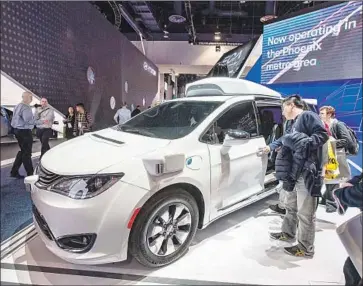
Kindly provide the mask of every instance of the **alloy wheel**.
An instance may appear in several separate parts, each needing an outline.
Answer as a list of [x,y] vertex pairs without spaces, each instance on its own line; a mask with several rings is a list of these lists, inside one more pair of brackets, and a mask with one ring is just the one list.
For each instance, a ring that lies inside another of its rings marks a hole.
[[165,256],[173,254],[184,244],[190,233],[192,220],[189,208],[181,203],[173,203],[159,210],[153,217],[147,232],[147,244],[150,251],[157,256]]

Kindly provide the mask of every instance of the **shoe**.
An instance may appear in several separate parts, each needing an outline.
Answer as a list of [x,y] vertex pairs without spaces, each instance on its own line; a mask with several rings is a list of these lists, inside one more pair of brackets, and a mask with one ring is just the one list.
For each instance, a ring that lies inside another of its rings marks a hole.
[[24,176],[20,175],[19,173],[15,174],[11,173],[10,176],[10,177],[18,179],[24,179]]
[[286,209],[280,208],[278,204],[274,205],[270,205],[269,208],[273,211],[279,214],[284,215],[286,214]]
[[328,206],[327,204],[326,209],[326,213],[332,213],[337,212],[337,208],[333,206]]
[[277,233],[270,233],[270,238],[272,238],[272,239],[281,241],[286,242],[291,242],[295,241],[295,238],[292,237],[287,234],[283,233],[284,232],[281,232]]
[[296,246],[289,247],[285,247],[284,249],[285,253],[286,253],[292,256],[297,257],[312,258],[314,254],[313,253],[309,253],[302,249],[299,245],[294,245]]
[[337,211],[337,207],[335,202],[329,201],[327,201],[326,204],[326,212],[329,213],[333,213]]

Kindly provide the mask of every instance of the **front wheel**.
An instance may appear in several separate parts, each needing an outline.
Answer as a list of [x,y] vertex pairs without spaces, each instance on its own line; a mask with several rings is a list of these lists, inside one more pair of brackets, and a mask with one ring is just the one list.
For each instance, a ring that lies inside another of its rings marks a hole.
[[196,232],[199,219],[198,207],[195,200],[189,193],[182,189],[171,190],[171,189],[156,195],[148,201],[138,215],[130,235],[130,252],[135,259],[145,266],[150,267],[160,267],[171,263],[177,260],[184,255],[187,251]]

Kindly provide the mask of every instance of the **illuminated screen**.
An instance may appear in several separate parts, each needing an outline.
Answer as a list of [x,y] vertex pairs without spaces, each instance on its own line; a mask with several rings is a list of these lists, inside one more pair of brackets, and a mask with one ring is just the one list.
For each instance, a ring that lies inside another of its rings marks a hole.
[[362,3],[350,1],[312,12],[292,18],[269,24],[264,27],[261,82],[265,84],[299,82],[320,81],[362,78]]
[[232,78],[237,77],[239,72],[252,50],[258,39],[255,39],[226,53],[221,57],[217,63],[212,69],[207,76],[210,77],[228,77]]

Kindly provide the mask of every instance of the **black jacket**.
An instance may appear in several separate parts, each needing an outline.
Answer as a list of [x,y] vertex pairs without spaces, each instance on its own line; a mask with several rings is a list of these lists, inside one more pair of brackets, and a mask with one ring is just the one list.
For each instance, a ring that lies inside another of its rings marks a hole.
[[351,139],[351,137],[347,128],[343,122],[337,120],[337,121],[332,124],[330,128],[332,135],[336,140],[336,148],[338,149],[343,148],[347,151],[348,151],[350,147],[354,144]]
[[306,187],[311,196],[321,196],[321,187],[323,183],[323,180],[321,172],[322,168],[322,161],[321,157],[322,153],[322,147],[328,140],[328,134],[321,120],[317,114],[309,111],[305,111],[297,117],[292,127],[291,133],[283,136],[282,141],[283,146],[277,156],[275,165],[276,175],[277,179],[283,181],[283,188],[287,191],[293,191],[297,181],[302,175]]
[[282,140],[283,146],[277,155],[275,164],[276,178],[283,182],[283,189],[290,192],[294,190],[296,182],[302,174],[303,169],[309,155],[308,153],[309,147],[309,137],[303,133],[296,132],[291,134],[283,136]]
[[333,197],[335,200],[336,204],[338,207],[338,211],[340,214],[344,214],[347,208],[350,207],[357,207],[361,209],[362,212],[363,210],[363,175],[362,172],[360,176],[356,176],[349,181],[347,181],[353,185],[353,186],[341,188],[337,189],[333,191]]

